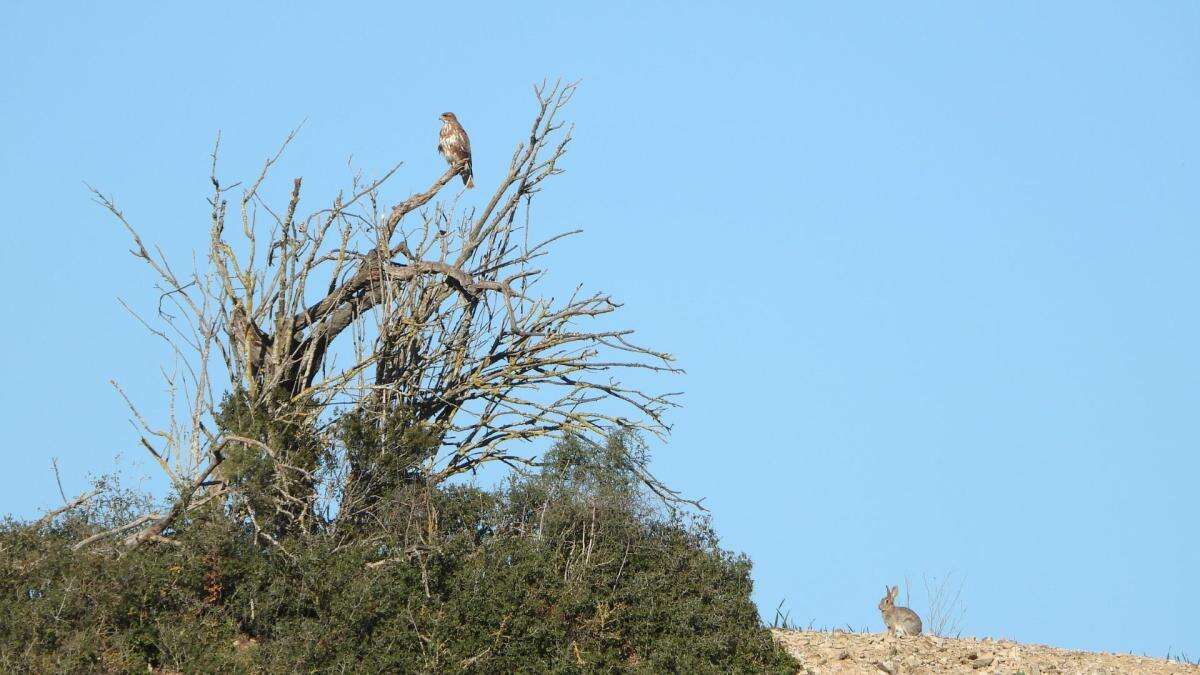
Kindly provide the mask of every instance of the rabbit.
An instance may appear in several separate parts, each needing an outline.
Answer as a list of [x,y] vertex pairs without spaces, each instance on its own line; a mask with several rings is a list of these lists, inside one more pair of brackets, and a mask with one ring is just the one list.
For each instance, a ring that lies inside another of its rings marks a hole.
[[906,607],[895,607],[895,599],[898,594],[898,587],[893,586],[890,590],[885,586],[885,596],[880,600],[878,607],[882,615],[887,631],[898,636],[911,636],[920,635],[922,631],[922,623],[920,617],[912,610]]

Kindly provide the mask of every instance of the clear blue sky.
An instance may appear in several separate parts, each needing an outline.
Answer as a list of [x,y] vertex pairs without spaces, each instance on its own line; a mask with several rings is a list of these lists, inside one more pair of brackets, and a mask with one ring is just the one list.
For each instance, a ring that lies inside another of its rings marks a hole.
[[627,302],[625,317],[646,343],[674,352],[688,373],[662,387],[687,391],[671,443],[656,448],[658,472],[711,507],[726,544],[754,559],[758,601],[768,614],[782,598],[803,623],[881,628],[875,605],[885,583],[953,570],[965,576],[966,632],[1091,649],[1200,655],[1200,545],[1196,483],[1200,470],[1200,319],[1200,5],[1188,2],[834,3],[605,3],[602,9],[511,3],[380,3],[333,11],[301,3],[6,3],[0,9],[0,200],[4,204],[0,272],[6,381],[0,399],[4,428],[0,511],[28,515],[57,502],[48,457],[60,456],[71,492],[120,454],[144,463],[122,404],[106,382],[115,376],[153,412],[163,351],[117,304],[118,295],[150,308],[149,274],[128,255],[124,233],[86,194],[85,180],[114,195],[147,237],[178,257],[204,245],[208,154],[217,129],[224,134],[224,176],[247,178],[291,127],[308,120],[279,177],[304,176],[313,208],[345,181],[347,156],[372,172],[405,160],[390,195],[425,185],[444,166],[434,152],[437,113],[453,109],[473,134],[478,182],[494,181],[530,119],[530,82],[559,75],[584,81],[569,116],[579,125],[567,170],[539,199],[534,227],[544,234],[582,226],[587,234],[557,249],[558,279],[580,279]]

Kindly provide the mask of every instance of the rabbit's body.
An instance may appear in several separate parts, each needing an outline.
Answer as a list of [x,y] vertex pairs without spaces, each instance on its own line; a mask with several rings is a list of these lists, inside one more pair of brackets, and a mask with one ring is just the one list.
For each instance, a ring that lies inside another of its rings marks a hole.
[[893,586],[890,590],[885,587],[885,595],[878,606],[885,624],[887,631],[898,636],[911,636],[920,635],[922,631],[922,623],[920,617],[912,610],[906,607],[897,607],[894,603],[899,588]]

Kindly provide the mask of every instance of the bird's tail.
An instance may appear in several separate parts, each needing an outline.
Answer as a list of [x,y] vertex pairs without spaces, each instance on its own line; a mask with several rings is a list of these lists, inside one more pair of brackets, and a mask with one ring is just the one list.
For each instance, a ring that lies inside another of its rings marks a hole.
[[473,173],[468,165],[462,174],[463,181],[467,189],[475,188],[475,184],[473,178]]

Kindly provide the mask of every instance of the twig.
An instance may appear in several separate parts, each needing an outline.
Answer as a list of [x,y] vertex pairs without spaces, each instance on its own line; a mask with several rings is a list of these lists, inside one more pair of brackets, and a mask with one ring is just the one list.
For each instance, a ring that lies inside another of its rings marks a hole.
[[104,488],[97,488],[80,495],[63,506],[48,512],[32,525],[30,529],[38,529],[52,522],[54,518],[63,513],[73,509],[83,504],[101,493]]

